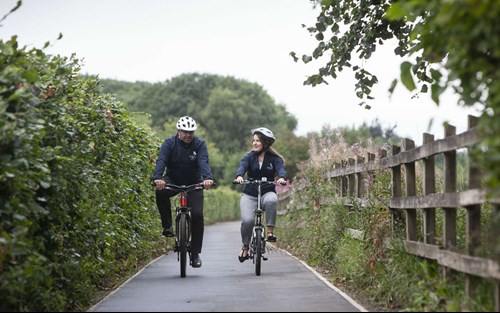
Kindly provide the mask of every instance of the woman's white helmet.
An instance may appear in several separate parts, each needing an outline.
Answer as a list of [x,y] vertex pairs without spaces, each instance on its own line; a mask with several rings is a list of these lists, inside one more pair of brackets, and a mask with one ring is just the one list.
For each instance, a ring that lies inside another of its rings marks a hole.
[[277,140],[276,139],[272,131],[267,128],[263,127],[258,127],[260,128],[252,129],[252,131],[251,131],[253,135],[256,133],[260,133],[267,138],[273,143]]
[[181,117],[177,123],[177,130],[188,131],[194,131],[197,129],[197,125],[195,120],[192,118],[188,116],[183,116],[185,117]]

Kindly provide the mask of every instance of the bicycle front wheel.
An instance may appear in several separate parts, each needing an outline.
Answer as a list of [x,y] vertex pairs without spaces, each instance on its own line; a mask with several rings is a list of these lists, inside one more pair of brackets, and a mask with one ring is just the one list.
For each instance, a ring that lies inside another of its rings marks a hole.
[[179,244],[180,264],[180,269],[181,277],[186,277],[187,257],[187,244],[188,240],[187,225],[187,219],[185,214],[181,214],[179,222]]
[[255,232],[255,260],[254,258],[255,264],[255,274],[260,277],[261,271],[262,251],[262,247],[263,243],[262,238],[262,229],[256,229]]

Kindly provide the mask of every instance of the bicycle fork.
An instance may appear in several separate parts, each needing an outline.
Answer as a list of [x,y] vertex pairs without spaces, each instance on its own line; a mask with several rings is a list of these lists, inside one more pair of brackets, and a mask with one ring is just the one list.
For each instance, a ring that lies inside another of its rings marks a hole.
[[[268,258],[263,256],[266,251],[266,246],[265,233],[264,228],[260,222],[260,216],[257,216],[257,222],[255,227],[254,225],[253,232],[251,246],[251,258],[254,259],[254,256],[258,255],[257,250],[257,249],[261,248],[261,251],[260,256],[261,254],[263,260],[267,262]],[[260,242],[260,247],[258,246],[257,242]],[[260,240],[257,240],[258,237],[260,237]]]

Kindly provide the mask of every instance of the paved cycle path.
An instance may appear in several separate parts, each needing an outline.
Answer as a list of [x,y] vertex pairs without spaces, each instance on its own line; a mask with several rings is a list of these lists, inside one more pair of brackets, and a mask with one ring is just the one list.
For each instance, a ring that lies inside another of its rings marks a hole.
[[283,251],[269,246],[266,254],[270,260],[262,262],[262,272],[260,276],[255,276],[255,267],[251,260],[240,263],[237,257],[241,244],[239,229],[241,222],[226,222],[206,227],[202,256],[203,266],[197,269],[188,267],[186,278],[180,278],[180,269],[176,253],[170,253],[153,261],[107,297],[88,311],[103,312],[191,312],[197,311],[210,312],[269,312],[274,311],[287,312],[353,312],[366,311],[363,307],[338,290],[310,268],[294,257]]

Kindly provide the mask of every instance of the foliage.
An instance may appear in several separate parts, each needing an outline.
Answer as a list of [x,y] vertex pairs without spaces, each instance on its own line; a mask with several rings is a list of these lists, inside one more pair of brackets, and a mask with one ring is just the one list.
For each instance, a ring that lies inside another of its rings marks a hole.
[[227,187],[216,187],[205,193],[205,203],[206,203],[204,211],[205,221],[206,224],[212,224],[217,222],[238,220],[240,216],[240,209],[239,205],[241,194],[232,190]]
[[117,98],[130,104],[131,109],[152,114],[152,127],[157,130],[160,138],[165,138],[175,133],[175,123],[181,115],[192,115],[200,125],[197,135],[209,144],[211,163],[219,183],[230,184],[233,178],[239,161],[243,155],[251,149],[251,137],[250,130],[255,127],[266,126],[273,130],[278,139],[275,146],[278,151],[285,157],[288,177],[293,178],[297,172],[295,164],[307,159],[307,139],[296,136],[293,132],[297,124],[296,118],[286,111],[284,106],[276,104],[263,88],[257,84],[233,78],[214,75],[193,73],[180,75],[162,83],[150,84],[142,82],[133,83],[111,80],[102,80],[104,88],[107,92],[116,93]]
[[[291,200],[287,206],[288,213],[277,220],[281,235],[279,245],[295,254],[328,275],[333,282],[344,290],[363,295],[364,302],[367,299],[380,310],[429,311],[491,311],[494,307],[493,299],[494,287],[490,281],[475,277],[476,292],[469,298],[465,298],[465,274],[455,274],[448,280],[443,280],[440,267],[436,263],[407,253],[403,246],[402,238],[406,236],[404,226],[398,222],[401,217],[388,210],[387,205],[391,196],[391,172],[386,170],[373,171],[365,180],[371,202],[366,206],[355,204],[349,207],[344,206],[339,191],[339,184],[333,179],[325,179],[324,173],[330,170],[333,162],[363,155],[368,151],[377,151],[381,146],[354,143],[348,144],[340,132],[326,132],[324,137],[311,140],[310,159],[301,165],[300,176],[304,182],[304,188],[293,192]],[[496,250],[498,239],[494,227],[485,227],[476,255],[493,259],[499,254]],[[465,210],[461,209],[457,213],[457,249],[464,248],[465,237]],[[492,207],[488,205],[481,208],[482,226],[495,217]],[[436,209],[437,234],[442,234],[443,210]],[[363,238],[354,238],[347,228],[359,230]],[[462,165],[467,162],[464,155],[459,155]],[[441,240],[439,235],[435,240]]]
[[137,261],[145,259],[159,248],[157,237],[151,230],[158,219],[147,183],[152,169],[148,157],[155,141],[143,126],[137,125],[120,103],[101,93],[96,79],[78,77],[79,61],[73,58],[53,57],[45,55],[43,50],[19,48],[15,37],[6,42],[0,42],[1,84],[0,156],[1,224],[1,296],[2,310],[54,310],[77,309],[87,304],[93,294],[99,289],[107,287],[115,275],[134,268]]
[[128,97],[133,110],[145,112],[152,114],[152,127],[161,127],[165,121],[178,118],[184,115],[191,115],[204,127],[208,129],[217,129],[217,132],[207,132],[209,139],[213,141],[221,151],[240,151],[248,146],[249,129],[264,125],[278,132],[282,130],[294,130],[297,124],[296,118],[290,115],[283,106],[277,105],[262,87],[257,84],[233,78],[207,74],[190,73],[192,74],[183,74],[161,83],[149,84],[138,82],[133,87],[137,92],[133,98],[130,94],[129,83],[109,80],[104,81],[106,91],[115,92],[124,102]]
[[137,106],[136,99],[137,99],[137,95],[141,94],[152,85],[152,83],[140,81],[132,82],[122,81],[118,81],[110,79],[100,79],[101,84],[104,92],[114,95],[119,95],[119,100],[129,107],[130,111],[136,110]]
[[[500,109],[500,38],[494,35],[500,33],[500,26],[498,19],[500,8],[495,0],[467,0],[445,1],[407,0],[323,0],[314,2],[321,5],[321,11],[314,26],[306,28],[319,42],[313,53],[300,57],[305,64],[315,59],[325,58],[324,65],[320,67],[317,73],[308,77],[304,84],[313,86],[327,82],[328,78],[336,79],[337,73],[348,67],[352,67],[356,80],[356,93],[359,98],[370,100],[372,87],[378,82],[378,78],[364,68],[363,61],[370,58],[378,45],[392,39],[397,39],[397,48],[393,51],[396,55],[407,58],[402,64],[400,80],[407,89],[423,93],[430,91],[432,99],[438,104],[440,95],[447,89],[453,89],[459,96],[461,105],[471,105],[480,104],[483,110],[479,125],[483,135],[487,153],[485,159],[489,184],[496,193],[500,193],[500,169],[497,165],[500,158],[500,124],[498,120]],[[291,56],[297,61],[299,57],[292,51]],[[356,53],[358,61],[351,61]]]

